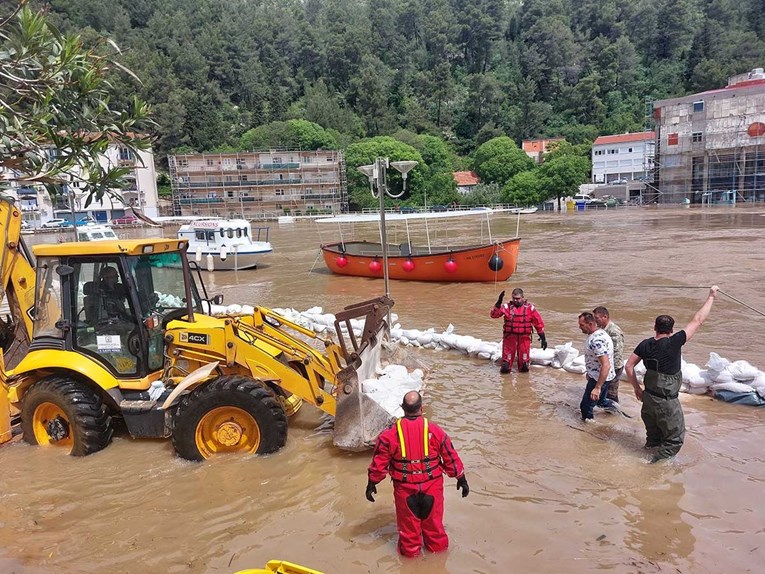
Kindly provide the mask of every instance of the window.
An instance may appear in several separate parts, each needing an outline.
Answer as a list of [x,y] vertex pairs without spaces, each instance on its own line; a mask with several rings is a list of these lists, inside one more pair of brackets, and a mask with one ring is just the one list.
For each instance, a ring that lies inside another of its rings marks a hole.
[[272,161],[274,165],[275,164],[281,164],[282,162],[282,158],[280,157],[274,157]]
[[229,198],[233,198],[234,196],[234,192],[230,190],[228,191],[227,192],[227,197]]
[[619,150],[617,149],[619,148],[613,148],[608,150],[608,154],[617,154]]
[[227,175],[225,177],[225,181],[228,182],[233,182],[233,176]]
[[284,194],[284,190],[282,189],[276,189],[275,191],[275,195],[278,196],[283,196]]
[[704,102],[702,101],[698,101],[693,103],[693,113],[705,111],[704,110]]
[[241,175],[239,179],[244,182],[248,181],[248,176],[246,175]]
[[604,150],[596,150],[594,153],[594,155],[604,155]]
[[692,134],[692,141],[693,143],[697,143],[702,142],[703,137],[703,133],[701,132],[695,132],[693,133]]
[[125,147],[120,147],[119,150],[119,159],[122,161],[129,161],[134,159],[131,150]]
[[633,148],[628,148],[628,153],[632,153],[633,152]]
[[187,168],[188,166],[188,160],[185,158],[178,158],[177,161],[179,167],[182,167]]
[[667,137],[667,145],[678,145],[678,142],[679,138],[678,133],[669,133]]
[[212,159],[207,159],[206,161],[206,165],[211,167],[212,165],[213,167],[214,163]]

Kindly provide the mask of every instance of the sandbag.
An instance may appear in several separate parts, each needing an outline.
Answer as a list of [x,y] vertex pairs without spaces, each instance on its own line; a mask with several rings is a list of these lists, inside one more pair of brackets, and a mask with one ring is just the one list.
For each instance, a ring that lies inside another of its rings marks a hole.
[[571,342],[567,342],[567,343],[563,345],[559,345],[555,347],[555,356],[560,365],[563,366],[567,364],[579,355],[579,350],[573,347]]
[[715,372],[720,373],[725,370],[726,367],[732,363],[727,359],[720,357],[717,353],[711,352],[708,360],[706,365],[708,369]]
[[724,390],[736,393],[741,393],[754,392],[754,390],[751,386],[747,384],[733,381],[735,382],[714,383],[709,388],[714,391]]
[[759,373],[758,369],[742,359],[731,364],[726,370],[730,372],[735,380],[740,382],[753,380]]
[[581,365],[575,364],[575,361],[572,361],[561,367],[568,372],[578,374],[583,374],[587,371],[585,367],[582,363]]

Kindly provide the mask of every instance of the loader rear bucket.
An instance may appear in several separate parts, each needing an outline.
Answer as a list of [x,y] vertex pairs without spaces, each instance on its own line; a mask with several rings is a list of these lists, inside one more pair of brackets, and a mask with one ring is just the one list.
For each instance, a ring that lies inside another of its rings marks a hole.
[[[346,356],[346,367],[338,374],[337,403],[333,436],[334,445],[345,450],[358,451],[372,447],[379,433],[394,421],[395,417],[362,391],[360,382],[376,377],[376,369],[380,366],[383,337],[388,330],[387,315],[394,301],[386,296],[350,306],[336,315],[335,326],[341,346]],[[366,316],[360,342],[354,335],[349,320]],[[353,351],[346,343],[346,335],[350,339]],[[340,327],[346,325],[346,334]]]

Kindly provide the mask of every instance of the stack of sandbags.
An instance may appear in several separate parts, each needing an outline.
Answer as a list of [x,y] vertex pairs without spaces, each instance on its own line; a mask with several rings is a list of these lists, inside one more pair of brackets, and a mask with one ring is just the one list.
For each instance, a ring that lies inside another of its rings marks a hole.
[[365,380],[361,384],[361,391],[368,395],[394,417],[403,417],[403,411],[400,406],[402,399],[406,393],[413,390],[421,391],[423,384],[423,370],[416,369],[410,373],[405,366],[390,364],[378,372],[378,377]]

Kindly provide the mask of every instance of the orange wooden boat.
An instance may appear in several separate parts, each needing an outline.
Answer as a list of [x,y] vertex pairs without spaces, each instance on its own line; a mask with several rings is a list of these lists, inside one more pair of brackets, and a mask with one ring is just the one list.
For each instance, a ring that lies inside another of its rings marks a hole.
[[[503,210],[476,209],[474,210],[404,214],[400,213],[386,213],[385,221],[403,221],[407,226],[407,241],[399,245],[389,243],[387,247],[388,275],[390,279],[441,282],[486,282],[507,280],[516,270],[520,244],[520,237],[500,241],[492,241],[490,230],[488,240],[475,244],[442,247],[432,246],[428,237],[428,246],[416,246],[409,240],[409,220],[427,220],[476,216],[485,217],[488,225],[489,215]],[[320,245],[326,266],[334,273],[342,275],[376,278],[384,278],[382,243],[365,241],[344,241],[341,234],[341,241]],[[379,222],[379,215],[366,214],[319,219],[317,223],[370,223]]]
[[[443,282],[486,282],[507,280],[516,269],[520,243],[520,238],[488,244],[459,247],[453,247],[447,250],[428,252],[428,249],[411,246],[407,243],[388,246],[388,266],[390,279]],[[383,278],[383,261],[381,244],[364,241],[353,241],[321,245],[325,264],[335,274],[364,277]]]

